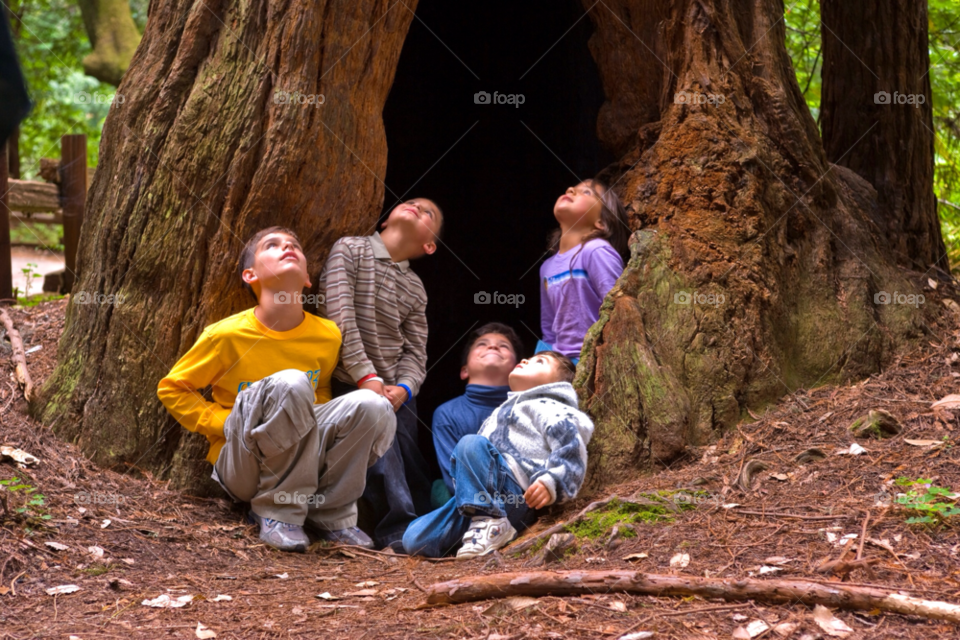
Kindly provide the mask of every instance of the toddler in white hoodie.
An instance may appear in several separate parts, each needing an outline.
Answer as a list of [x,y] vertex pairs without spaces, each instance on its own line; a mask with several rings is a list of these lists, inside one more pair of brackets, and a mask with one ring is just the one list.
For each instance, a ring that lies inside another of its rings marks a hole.
[[575,498],[583,483],[587,465],[587,445],[595,428],[589,417],[578,409],[576,394],[571,383],[576,368],[570,359],[558,352],[544,351],[518,364],[509,377],[510,392],[506,401],[487,418],[477,435],[467,435],[459,441],[451,457],[451,473],[455,486],[455,495],[442,507],[413,521],[403,536],[404,549],[410,554],[442,557],[462,543],[456,557],[463,558],[482,556],[509,543],[517,534],[517,528],[526,528],[536,521],[538,509]]

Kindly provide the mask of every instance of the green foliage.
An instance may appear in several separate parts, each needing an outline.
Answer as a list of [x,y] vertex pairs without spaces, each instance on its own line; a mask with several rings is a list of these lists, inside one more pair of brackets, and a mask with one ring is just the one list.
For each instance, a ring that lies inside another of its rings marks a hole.
[[948,489],[932,485],[932,480],[921,478],[914,480],[905,477],[901,477],[896,480],[896,485],[909,489],[906,493],[897,495],[894,502],[899,505],[908,513],[917,514],[905,519],[907,524],[941,525],[946,523],[953,517],[960,514],[960,508],[956,508],[955,501],[958,496]]
[[[45,495],[36,492],[36,488],[17,477],[13,477],[5,480],[0,480],[0,496],[5,515],[13,517],[26,523],[29,531],[30,525],[41,524],[53,517],[45,512]],[[20,504],[12,508],[12,513],[8,512],[10,506],[7,499],[7,495],[13,496],[15,502]]]
[[82,58],[92,51],[82,21],[79,8],[75,0],[23,0],[10,4],[15,15],[11,21],[17,51],[34,107],[20,126],[21,178],[37,179],[40,157],[59,158],[61,135],[85,133],[88,138],[88,164],[95,167],[103,121],[110,106],[108,100],[115,92],[115,88],[83,74]]

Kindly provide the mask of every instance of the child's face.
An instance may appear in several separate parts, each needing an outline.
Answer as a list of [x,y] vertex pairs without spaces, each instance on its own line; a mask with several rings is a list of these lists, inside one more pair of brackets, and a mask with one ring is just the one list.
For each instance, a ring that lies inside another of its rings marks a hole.
[[424,198],[414,198],[399,205],[393,209],[387,219],[383,224],[383,228],[390,227],[400,229],[405,237],[418,246],[422,248],[422,254],[430,255],[436,251],[436,236],[441,224],[441,214],[439,209],[431,200]]
[[602,191],[588,182],[581,182],[575,186],[568,188],[564,194],[559,197],[554,206],[554,216],[562,226],[569,228],[577,227],[582,228],[588,228],[593,227],[603,229],[601,218],[602,204],[600,198]]
[[283,233],[271,233],[262,238],[256,248],[253,266],[243,272],[243,280],[252,286],[258,296],[264,285],[273,290],[301,289],[310,286],[306,260],[299,242],[290,235]]
[[542,385],[560,381],[559,363],[549,356],[538,354],[531,358],[522,360],[509,375],[509,386],[512,391],[524,391]]
[[498,378],[499,385],[507,384],[509,374],[517,364],[517,356],[510,341],[505,336],[495,333],[489,333],[481,336],[475,341],[469,353],[467,364],[461,370],[461,380],[476,379],[480,377],[489,378]]

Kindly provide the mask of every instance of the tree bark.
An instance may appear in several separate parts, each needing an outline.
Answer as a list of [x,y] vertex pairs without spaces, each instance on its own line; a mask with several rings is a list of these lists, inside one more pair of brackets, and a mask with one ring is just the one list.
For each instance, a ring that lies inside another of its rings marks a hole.
[[[170,418],[156,397],[156,385],[208,324],[252,305],[237,276],[237,260],[244,241],[254,232],[275,223],[293,228],[304,243],[314,284],[329,246],[342,235],[371,234],[383,201],[386,146],[381,114],[415,5],[380,0],[295,1],[288,3],[163,0],[154,2],[141,45],[118,90],[126,99],[113,105],[103,128],[98,168],[88,195],[78,258],[80,273],[71,298],[108,299],[116,304],[69,304],[56,369],[42,390],[36,413],[102,465],[128,462],[174,479],[175,485],[200,488],[209,476],[205,439],[188,433]],[[324,95],[323,105],[299,100],[310,95]]]
[[[933,190],[934,168],[934,134],[929,66],[927,1],[903,2],[896,0],[822,0],[821,6],[823,53],[824,58],[821,109],[824,147],[829,161],[847,167],[866,179],[877,191],[878,207],[870,212],[901,264],[925,271],[934,265],[949,273],[937,212],[937,201]],[[898,97],[909,102],[898,105]]]
[[82,63],[86,74],[112,85],[118,86],[130,63],[140,41],[140,35],[133,20],[128,0],[78,0],[86,32],[93,48],[92,52],[83,58]]
[[579,595],[619,592],[641,595],[686,597],[693,596],[731,601],[752,600],[769,604],[797,603],[828,606],[849,610],[879,610],[960,623],[960,605],[937,601],[930,601],[876,588],[849,586],[836,581],[827,585],[805,580],[699,578],[691,576],[647,574],[633,571],[540,571],[471,576],[431,585],[426,590],[428,604],[451,604],[514,596]]
[[[886,241],[868,214],[877,206],[875,190],[852,170],[830,164],[784,47],[783,2],[762,0],[744,5],[717,0],[672,0],[652,11],[640,0],[614,0],[589,10],[597,29],[591,43],[611,105],[605,112],[626,120],[605,130],[637,132],[620,138],[630,147],[618,164],[606,171],[631,213],[633,254],[626,271],[601,307],[600,320],[587,335],[576,382],[582,401],[597,422],[590,449],[592,480],[610,483],[631,476],[638,465],[670,464],[692,445],[706,444],[718,429],[735,425],[747,407],[758,407],[800,387],[876,373],[905,339],[919,335],[924,310],[902,305],[876,305],[874,295],[881,291],[912,292],[918,285],[896,269]],[[615,98],[638,78],[660,85],[644,88],[644,95],[658,95],[657,109],[618,109]],[[650,55],[626,65],[618,51],[632,37]]]

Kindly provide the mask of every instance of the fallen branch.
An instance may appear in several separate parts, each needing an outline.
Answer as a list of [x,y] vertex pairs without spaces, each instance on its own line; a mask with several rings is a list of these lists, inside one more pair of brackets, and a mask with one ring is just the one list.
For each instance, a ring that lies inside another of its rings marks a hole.
[[732,601],[752,600],[772,604],[802,603],[808,605],[821,605],[849,610],[878,610],[960,623],[960,605],[922,599],[880,589],[848,586],[840,583],[823,584],[804,580],[785,580],[700,578],[692,576],[647,574],[632,571],[541,571],[494,574],[483,576],[472,576],[431,585],[427,589],[427,604],[451,604],[512,596],[577,595],[617,592],[657,596],[695,596]]
[[542,539],[548,538],[554,534],[562,532],[565,527],[582,519],[584,515],[605,506],[618,497],[614,495],[603,500],[594,502],[589,504],[572,519],[557,524],[532,537],[511,546],[503,550],[506,553],[520,553],[526,551],[534,546]]
[[4,326],[12,347],[12,355],[15,365],[15,375],[18,383],[23,389],[25,399],[29,402],[33,400],[33,384],[27,368],[25,353],[21,337],[19,333],[15,328],[12,320],[5,310],[0,307],[0,319]]

